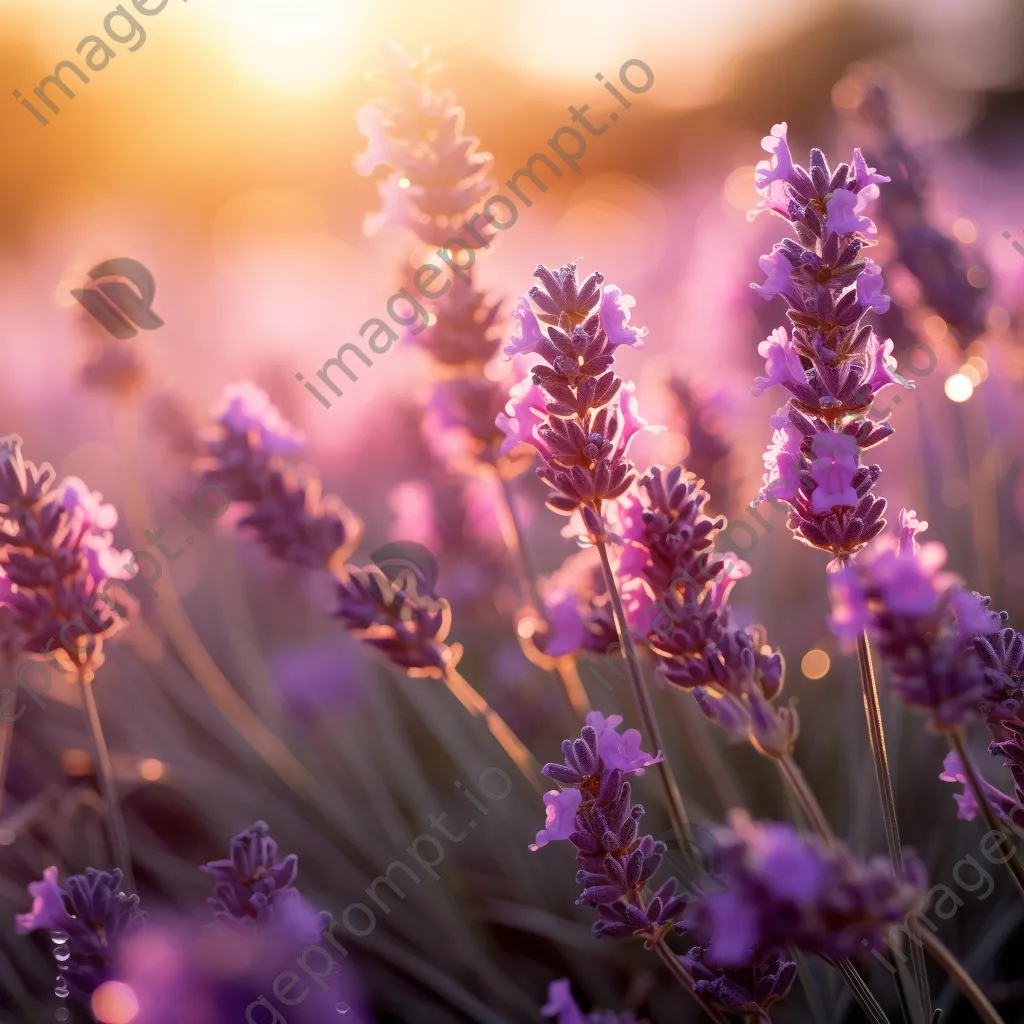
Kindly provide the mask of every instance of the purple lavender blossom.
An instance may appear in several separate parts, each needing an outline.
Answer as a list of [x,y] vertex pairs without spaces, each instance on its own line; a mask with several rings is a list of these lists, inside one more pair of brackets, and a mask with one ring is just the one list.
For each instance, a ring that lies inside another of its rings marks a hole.
[[[645,885],[660,867],[667,846],[649,835],[639,836],[639,824],[645,810],[639,805],[633,805],[626,777],[659,760],[639,750],[638,742],[617,735],[616,729],[622,718],[593,712],[588,717],[579,739],[562,741],[564,764],[548,763],[541,772],[567,789],[545,795],[549,827],[541,831],[531,849],[538,849],[551,839],[566,838],[577,849],[578,881],[585,886],[576,904],[595,906],[600,917],[593,927],[595,935],[614,938],[655,937],[672,928],[686,901],[676,893],[677,881],[669,878],[652,896],[645,895]],[[569,831],[568,817],[575,805],[574,829]],[[600,739],[610,735],[615,738],[602,744]],[[577,792],[579,800],[567,794]],[[612,766],[625,763],[626,768]]]
[[581,652],[604,654],[617,639],[613,616],[597,550],[589,547],[570,555],[556,572],[540,580],[539,588],[546,615],[545,628],[537,631],[530,638],[531,643],[546,656],[554,658]]
[[216,427],[205,434],[205,456],[195,465],[203,483],[227,496],[231,501],[250,506],[238,523],[239,528],[251,532],[274,557],[307,568],[337,568],[358,542],[363,527],[335,496],[323,496],[318,478],[298,475],[281,457],[299,450],[303,438],[281,415],[264,392],[247,382],[228,387],[214,412]]
[[[901,544],[890,538],[881,539],[830,576],[833,612],[830,622],[833,632],[850,647],[865,628],[890,666],[893,687],[906,704],[929,711],[931,728],[940,732],[958,729],[977,709],[987,685],[982,663],[971,643],[974,634],[992,632],[1001,622],[1000,616],[988,609],[988,600],[966,589],[959,577],[941,570],[946,558],[945,548],[936,542],[920,544],[914,538],[924,528],[913,514],[902,514]],[[902,541],[909,537],[910,548]]]
[[795,962],[786,959],[779,950],[756,951],[750,963],[742,968],[724,967],[713,960],[709,952],[709,942],[694,947],[679,960],[695,980],[694,991],[709,1003],[727,1013],[752,1014],[759,1020],[768,1019],[768,1011],[787,996],[797,978],[797,968]]
[[755,382],[755,396],[776,385],[790,392],[786,405],[771,419],[776,432],[765,459],[766,471],[758,502],[775,499],[789,503],[788,526],[799,540],[839,557],[860,549],[884,528],[884,501],[870,493],[881,471],[877,465],[861,465],[861,453],[884,441],[892,432],[891,425],[871,419],[867,412],[879,392],[889,386],[913,387],[895,372],[891,341],[882,342],[862,320],[866,313],[888,309],[879,266],[860,254],[875,227],[864,211],[888,179],[867,166],[859,150],[855,150],[852,165],[841,164],[832,172],[820,150],[812,150],[810,171],[793,163],[786,138],[786,124],[778,124],[761,144],[774,157],[758,164],[755,181],[763,197],[757,211],[769,211],[792,223],[796,236],[778,243],[761,262],[769,281],[753,287],[767,299],[779,294],[786,302],[793,336],[780,327],[758,349],[766,360],[766,375]]
[[867,948],[881,949],[887,931],[923,905],[926,876],[922,863],[910,854],[906,858],[906,883],[896,879],[886,858],[877,858],[861,866],[842,843],[828,844],[815,835],[802,834],[789,824],[753,821],[743,810],[730,811],[729,827],[716,828],[713,870],[721,889],[700,896],[688,905],[685,925],[706,945],[706,956],[723,967],[741,967],[753,962],[760,950],[793,946],[820,955],[838,958],[861,956]]
[[391,581],[376,566],[366,569],[349,566],[338,574],[337,593],[340,603],[335,614],[355,637],[377,650],[409,675],[439,677],[457,665],[462,653],[461,645],[445,643],[452,621],[450,604],[427,587],[424,580],[414,592]]
[[572,996],[570,981],[564,978],[553,981],[549,984],[547,1002],[540,1010],[542,1016],[555,1019],[555,1024],[637,1024],[636,1019],[631,1013],[616,1013],[611,1011],[593,1010],[588,1014],[584,1014]]
[[30,883],[28,888],[33,900],[32,910],[16,916],[16,929],[22,935],[39,930],[66,935],[66,948],[71,956],[62,963],[62,974],[77,999],[86,1000],[99,985],[112,977],[114,958],[121,943],[144,926],[146,914],[139,909],[139,897],[121,892],[123,876],[119,869],[107,872],[88,867],[83,874],[68,876],[61,885],[58,880],[58,869],[52,866],[45,869],[41,881]]
[[646,424],[637,414],[632,389],[611,368],[618,345],[639,346],[644,330],[629,324],[629,310],[634,301],[612,285],[601,290],[603,275],[594,273],[580,284],[574,263],[553,272],[540,265],[534,274],[543,284],[528,291],[533,307],[523,299],[517,309],[521,332],[506,349],[506,354],[535,355],[545,362],[532,365],[530,380],[542,391],[539,397],[524,379],[497,425],[516,443],[525,441],[536,448],[543,463],[537,474],[551,489],[547,503],[552,510],[567,515],[582,509],[588,530],[601,532],[599,513],[603,502],[622,496],[634,478],[634,468],[627,456],[629,441]]
[[478,139],[463,134],[464,113],[449,92],[434,93],[427,81],[438,68],[426,66],[426,58],[411,62],[396,45],[388,44],[384,50],[387,66],[377,77],[387,95],[356,112],[360,131],[367,139],[367,150],[354,161],[359,174],[369,175],[382,165],[392,171],[379,187],[383,207],[380,213],[367,219],[365,232],[372,235],[385,225],[403,226],[415,231],[426,244],[435,248],[462,232],[472,208],[494,190],[488,174],[494,160],[489,153],[477,152]]
[[0,642],[11,656],[21,652],[36,655],[48,653],[59,642],[55,652],[66,662],[92,674],[103,662],[102,642],[122,628],[136,604],[122,583],[117,604],[106,594],[110,583],[130,579],[131,553],[113,548],[112,530],[118,519],[116,510],[77,478],[67,478],[56,484],[54,470],[47,463],[39,467],[23,459],[21,438],[13,435],[0,440],[0,602],[5,630]]
[[646,636],[665,681],[692,692],[704,714],[716,722],[734,739],[752,738],[765,753],[788,753],[794,745],[798,728],[795,712],[773,706],[783,686],[784,668],[781,655],[768,649],[763,628],[736,626],[727,602],[734,583],[750,573],[750,567],[734,554],[714,552],[714,538],[727,524],[723,517],[713,519],[702,512],[708,497],[694,477],[676,466],[667,471],[655,465],[640,482],[636,493],[623,502],[623,546],[618,568],[629,623]]
[[262,928],[283,924],[310,933],[309,942],[316,934],[319,917],[306,906],[294,884],[298,869],[298,858],[294,853],[280,859],[277,843],[272,838],[266,822],[258,821],[234,837],[230,842],[228,858],[207,863],[200,868],[215,879],[213,895],[208,901],[217,921],[246,928]]

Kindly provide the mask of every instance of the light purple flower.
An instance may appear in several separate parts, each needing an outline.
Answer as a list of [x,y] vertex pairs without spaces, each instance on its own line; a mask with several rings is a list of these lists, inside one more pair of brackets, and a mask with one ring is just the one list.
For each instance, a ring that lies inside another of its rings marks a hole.
[[403,188],[400,182],[403,176],[397,171],[378,183],[378,191],[381,201],[381,209],[376,213],[369,213],[364,217],[363,232],[367,237],[374,237],[385,227],[402,227],[407,225],[414,226],[410,212],[411,188]]
[[826,202],[826,230],[842,235],[852,234],[858,232],[865,234],[874,234],[876,230],[874,223],[867,216],[862,216],[869,202],[878,197],[879,190],[877,185],[870,185],[856,192],[843,188],[837,189]]
[[603,289],[599,310],[601,326],[605,331],[612,346],[626,345],[638,348],[643,348],[642,338],[648,333],[647,328],[630,325],[630,310],[635,304],[635,299],[629,295],[624,295],[617,286],[609,285]]
[[890,177],[876,173],[874,168],[868,167],[865,159],[860,148],[854,148],[852,164],[855,175],[855,182],[858,189],[862,190],[870,186],[890,182]]
[[970,787],[960,758],[955,751],[948,751],[943,763],[943,772],[939,775],[940,780],[959,784],[964,786],[964,793],[954,794],[954,799],[958,808],[957,818],[968,822],[976,819],[980,810],[979,806]]
[[811,507],[815,514],[822,515],[835,506],[856,506],[860,498],[851,483],[859,467],[859,448],[856,440],[849,435],[827,431],[816,435],[812,443],[812,451],[815,456],[810,465],[810,474],[816,485],[811,495]]
[[572,995],[569,979],[563,978],[551,982],[548,989],[548,1001],[540,1010],[542,1016],[550,1018],[557,1018],[556,1024],[587,1024],[586,1019]]
[[902,509],[899,515],[899,533],[898,550],[901,555],[905,553],[916,553],[919,549],[920,545],[917,539],[917,534],[924,532],[928,527],[928,523],[918,520],[916,510]]
[[539,322],[526,296],[521,296],[517,305],[511,312],[512,316],[516,318],[519,323],[518,332],[510,337],[504,349],[504,355],[507,360],[515,356],[533,353],[546,341],[542,335]]
[[879,314],[885,314],[889,309],[891,301],[890,296],[882,294],[884,283],[881,267],[870,259],[865,259],[865,268],[858,276],[855,283],[857,300],[860,305]]
[[762,149],[772,155],[769,160],[759,162],[756,168],[755,181],[757,189],[765,189],[775,181],[784,181],[792,174],[794,167],[787,139],[788,127],[786,121],[772,126],[770,135],[763,138],[761,142]]
[[25,935],[35,930],[60,931],[67,931],[71,923],[71,918],[65,908],[63,894],[58,882],[58,869],[55,865],[44,869],[42,880],[29,883],[28,890],[33,899],[31,911],[15,916],[16,928],[19,935]]
[[642,738],[640,732],[635,729],[628,729],[620,736],[615,728],[608,728],[599,733],[598,742],[599,753],[606,768],[610,770],[618,769],[625,773],[644,774],[644,769],[664,760],[660,751],[656,757],[641,750],[640,745]]
[[545,639],[543,651],[548,657],[557,658],[583,649],[588,638],[588,633],[575,595],[560,591],[545,597],[545,607],[547,614],[548,632]]
[[640,416],[638,401],[635,395],[636,384],[631,381],[624,381],[617,396],[618,410],[622,423],[619,441],[619,447],[624,451],[628,450],[631,440],[638,432],[645,431],[654,434],[660,434],[666,431],[666,427],[657,425],[653,426]]
[[774,431],[772,441],[764,457],[765,473],[763,477],[763,486],[759,494],[758,501],[777,500],[794,500],[800,487],[800,469],[802,434],[791,425],[778,426]]
[[297,452],[304,444],[304,438],[281,414],[272,403],[268,395],[249,381],[226,386],[217,406],[213,409],[213,416],[221,426],[232,433],[244,436],[254,432],[258,437],[261,449],[269,454],[287,454]]
[[776,243],[773,247],[771,254],[763,255],[759,258],[759,267],[767,276],[766,281],[760,285],[752,282],[751,287],[765,299],[769,299],[775,295],[784,292],[791,283],[792,264],[783,253],[781,243]]
[[510,389],[510,398],[503,413],[499,413],[496,419],[496,426],[507,436],[500,449],[503,454],[511,451],[518,445],[524,443],[531,445],[544,455],[548,448],[535,436],[535,429],[545,416],[548,399],[540,387],[533,382],[532,375],[529,375]]
[[976,593],[963,589],[957,589],[950,595],[950,601],[960,636],[965,642],[970,641],[975,635],[987,635],[997,632],[1002,625],[1002,617],[996,612],[990,610],[986,607],[983,599]]
[[766,359],[766,376],[756,378],[752,393],[758,397],[770,387],[790,383],[801,385],[806,384],[806,374],[796,350],[791,341],[785,328],[779,327],[774,330],[769,338],[761,342],[758,347],[758,354]]
[[553,841],[567,839],[575,830],[575,816],[582,797],[581,790],[575,788],[547,791],[543,797],[546,810],[544,828],[537,833],[535,843],[529,846],[530,851],[536,851]]
[[872,395],[876,395],[887,386],[898,385],[908,390],[914,390],[916,386],[896,372],[897,361],[892,354],[894,346],[893,339],[880,340],[872,331],[865,345],[867,383]]

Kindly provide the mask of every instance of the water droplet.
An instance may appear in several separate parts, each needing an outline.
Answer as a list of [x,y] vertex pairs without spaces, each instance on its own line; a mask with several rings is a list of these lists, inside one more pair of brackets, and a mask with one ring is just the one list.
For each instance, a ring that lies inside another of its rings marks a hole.
[[56,945],[61,945],[67,943],[70,937],[63,931],[56,930],[51,932],[51,940]]
[[61,1007],[56,1010],[55,1015],[56,1021],[63,1022],[68,1020],[70,1016],[69,1012],[65,1007]]
[[69,993],[69,990],[65,980],[63,977],[58,976],[55,990],[55,995],[62,999],[67,997]]
[[54,956],[58,963],[63,963],[69,960],[71,955],[71,952],[67,945],[62,945],[54,948]]
[[346,1014],[351,1012],[351,1007],[347,1003],[343,1002],[338,1002],[335,1006],[335,1011],[339,1014]]

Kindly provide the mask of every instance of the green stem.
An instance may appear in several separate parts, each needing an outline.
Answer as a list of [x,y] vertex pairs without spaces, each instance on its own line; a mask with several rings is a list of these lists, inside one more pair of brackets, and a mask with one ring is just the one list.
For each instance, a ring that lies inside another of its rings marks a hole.
[[[601,538],[595,542],[601,560],[605,584],[611,600],[622,653],[626,661],[629,678],[644,730],[656,749],[664,755],[664,746],[651,701],[630,634],[623,607],[609,559],[605,540]],[[691,858],[693,847],[687,816],[680,791],[666,758],[655,765],[667,798],[668,810],[673,830],[681,851]]]
[[985,1024],[1005,1024],[1002,1018],[964,968],[948,948],[934,935],[919,924],[916,920],[908,919],[911,930],[923,945],[927,947],[930,954],[935,960],[958,985],[972,1004]]
[[83,695],[83,707],[97,758],[97,765],[107,807],[108,820],[116,863],[123,873],[123,882],[126,892],[130,894],[136,893],[127,836],[108,748],[105,740],[90,678],[87,669],[79,667],[78,673]]
[[[906,878],[900,835],[876,678],[872,662],[870,643],[866,631],[862,631],[857,640],[857,647],[865,714],[890,859],[896,876],[902,881]],[[927,1021],[931,1014],[931,1003],[923,954],[919,947],[913,944],[910,949],[915,986],[921,1005],[923,1019]]]

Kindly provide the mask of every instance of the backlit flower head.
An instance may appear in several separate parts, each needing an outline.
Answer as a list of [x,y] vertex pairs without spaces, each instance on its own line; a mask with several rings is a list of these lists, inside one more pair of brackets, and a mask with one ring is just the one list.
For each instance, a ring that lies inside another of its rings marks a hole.
[[211,495],[204,500],[224,505],[227,501],[248,506],[246,513],[238,521],[238,527],[256,537],[273,557],[307,568],[331,568],[339,566],[358,542],[363,526],[335,497],[323,495],[319,479],[307,472],[299,473],[282,457],[300,449],[303,436],[288,423],[264,392],[248,382],[229,386],[213,411],[214,426],[201,434],[204,455],[196,462],[195,471]]
[[512,443],[527,442],[536,448],[543,464],[537,473],[551,489],[547,507],[566,516],[581,510],[589,531],[601,531],[599,516],[602,503],[621,496],[634,478],[634,468],[626,452],[634,434],[648,425],[638,415],[631,388],[613,371],[614,350],[621,345],[638,346],[645,331],[629,322],[633,300],[611,285],[602,289],[603,275],[596,272],[580,283],[573,263],[554,271],[540,265],[534,274],[542,283],[532,288],[516,309],[519,331],[506,348],[506,355],[533,355],[544,361],[531,366],[529,381],[539,389],[539,396],[524,380],[498,424]]
[[865,211],[887,178],[868,166],[857,149],[851,162],[831,169],[820,150],[812,150],[809,170],[794,163],[788,146],[786,124],[778,124],[761,144],[773,157],[759,164],[754,179],[763,199],[757,210],[771,212],[791,223],[797,237],[784,239],[760,262],[768,281],[753,286],[765,299],[779,296],[786,302],[789,330],[779,327],[758,349],[766,361],[766,373],[755,382],[755,396],[774,386],[788,391],[787,405],[771,420],[776,432],[766,458],[765,485],[757,500],[782,500],[790,506],[788,525],[798,539],[841,558],[865,545],[884,528],[884,501],[870,494],[880,472],[879,466],[862,464],[861,453],[886,439],[893,429],[869,414],[876,397],[887,386],[913,387],[896,372],[891,341],[882,342],[862,320],[866,313],[884,313],[889,307],[879,266],[861,254],[875,228]]
[[752,963],[759,948],[781,948],[789,946],[833,958],[860,956],[869,948],[880,949],[889,929],[923,906],[926,875],[923,866],[914,856],[906,856],[906,882],[897,879],[887,858],[876,858],[866,865],[858,863],[842,843],[828,844],[816,835],[801,834],[790,824],[753,821],[744,811],[734,810],[729,815],[729,827],[714,828],[713,874],[719,887],[689,903],[685,926],[706,944],[706,955],[724,967],[739,967]]

